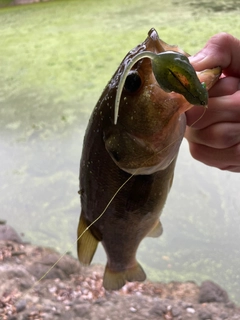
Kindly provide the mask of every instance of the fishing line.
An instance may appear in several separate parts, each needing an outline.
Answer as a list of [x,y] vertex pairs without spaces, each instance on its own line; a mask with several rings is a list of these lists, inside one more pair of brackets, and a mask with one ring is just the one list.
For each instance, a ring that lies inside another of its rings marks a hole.
[[[119,85],[116,94],[115,102],[114,123],[115,124],[117,123],[118,113],[120,101],[124,84],[128,74],[128,72],[136,62],[144,58],[150,58],[153,62],[155,58],[159,56],[154,53],[149,51],[145,51],[136,55],[132,60],[126,67],[120,79]],[[78,242],[79,239],[88,231],[90,227],[96,223],[104,214],[107,210],[110,205],[120,191],[128,182],[134,175],[136,175],[139,169],[136,169],[128,178],[117,190],[113,195],[109,202],[108,202],[106,206],[99,216],[88,226],[83,231],[71,245],[71,247]],[[47,271],[39,280],[37,280],[33,287],[43,279],[46,277],[46,276],[58,263],[67,253],[66,251]],[[147,159],[142,163],[142,166],[157,154],[161,153],[173,144],[182,139],[182,137],[176,139],[167,146],[153,155]],[[191,127],[199,121],[204,115],[206,111],[206,108],[203,113],[190,127]]]
[[[88,226],[83,231],[71,245],[71,246],[76,245],[79,240],[90,228],[93,225],[103,216],[117,195],[121,190],[129,181],[132,177],[138,173],[139,169],[138,167],[126,180],[117,190],[113,195],[99,216]],[[65,251],[59,258],[33,285],[27,292],[28,292],[32,289],[46,277],[51,271],[60,261],[60,260],[64,258],[68,251]],[[140,53],[137,58],[137,61],[144,57],[153,58],[153,53],[147,51],[148,55],[147,57],[145,51],[144,53]],[[183,138],[177,138],[172,142],[164,148],[157,152],[156,154],[159,154],[178,141],[182,139]],[[125,78],[121,80],[120,84],[124,85],[124,81],[122,81],[126,78],[127,74],[126,70],[130,69],[133,64],[133,60],[127,67],[125,71],[124,69],[124,74]],[[116,99],[116,104],[120,105],[119,104],[121,96],[122,90],[117,90]],[[205,109],[200,117],[193,123],[192,123],[190,127],[191,127],[197,123],[204,115],[206,111],[206,107]],[[117,112],[115,112],[114,117],[114,122],[116,125],[118,113],[118,109],[117,107]],[[154,154],[143,162],[142,166],[152,158],[156,155]],[[150,53],[152,56],[148,57]],[[136,56],[134,62],[135,63],[136,61]]]
[[[103,216],[117,195],[126,184],[131,180],[134,175],[136,175],[139,170],[140,169],[136,169],[126,180],[117,190],[113,195],[99,216],[88,226],[83,231],[71,245],[70,248],[71,246],[76,245],[79,240],[90,228],[93,225]],[[30,291],[45,278],[62,259],[67,255],[68,251],[65,251],[49,269],[37,280],[34,283],[23,295],[23,297]],[[157,152],[157,154],[159,154],[175,143],[182,138],[177,138],[172,142],[164,148]],[[190,127],[191,127],[197,123],[204,115],[206,111],[206,107],[204,111],[202,114]],[[154,155],[144,161],[142,165],[143,165],[151,159]]]
[[[71,245],[71,247],[74,245],[76,245],[78,241],[92,225],[96,223],[104,214],[116,196],[120,191],[127,183],[136,173],[138,169],[136,169],[136,171],[128,177],[128,178],[117,190],[113,195],[109,202],[108,202],[106,206],[100,215],[87,227],[85,229],[77,238]],[[64,252],[54,264],[42,275],[42,277],[35,281],[31,288],[28,290],[27,291],[24,295],[31,290],[46,277],[49,273],[60,261],[60,260],[64,258],[64,256],[69,252],[67,251],[65,252]]]
[[[77,238],[71,245],[71,246],[76,245],[78,241],[90,228],[93,225],[103,216],[117,195],[121,190],[131,179],[134,175],[136,175],[139,170],[140,169],[136,169],[126,180],[117,190],[113,195],[99,216],[88,226],[85,229]],[[65,251],[60,257],[44,274],[42,277],[37,280],[29,290],[29,291],[32,289],[47,276],[52,269],[61,261],[68,252],[69,251]],[[157,154],[159,154],[178,141],[183,138],[177,138],[172,142],[164,148],[157,152]],[[202,114],[190,127],[191,127],[197,123],[204,115],[206,111],[206,107]],[[143,165],[151,159],[151,158],[155,156],[153,155],[143,162],[142,166]]]
[[[77,238],[71,245],[71,248],[74,244],[75,246],[77,242],[85,233],[86,231],[102,217],[116,196],[125,185],[132,177],[135,173],[132,173],[128,178],[117,190],[112,197],[100,215],[87,227],[85,229]],[[38,283],[46,277],[49,273],[59,262],[68,252],[69,251],[65,251],[60,257],[44,274],[41,278],[37,280],[29,290],[33,289]]]
[[202,120],[202,118],[205,114],[207,110],[207,105],[204,109],[204,110],[201,116],[188,127],[193,127],[201,118]]

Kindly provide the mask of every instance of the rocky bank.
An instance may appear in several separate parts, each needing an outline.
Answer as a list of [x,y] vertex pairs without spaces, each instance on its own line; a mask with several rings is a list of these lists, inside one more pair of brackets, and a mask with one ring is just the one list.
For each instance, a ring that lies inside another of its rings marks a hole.
[[3,223],[0,228],[0,320],[38,320],[49,319],[68,320],[72,319],[77,320],[83,319],[100,320],[138,320],[147,319],[158,320],[165,319],[184,320],[188,319],[197,320],[221,320],[225,319],[240,320],[240,308],[230,301],[225,290],[212,281],[205,281],[199,286],[193,282],[182,283],[178,282],[164,283],[155,283],[148,281],[141,283],[128,283],[120,291],[112,292],[105,291],[102,285],[103,266],[98,265],[87,267],[81,267],[78,261],[70,255],[65,255],[62,259],[60,254],[51,249],[24,243],[14,230]]

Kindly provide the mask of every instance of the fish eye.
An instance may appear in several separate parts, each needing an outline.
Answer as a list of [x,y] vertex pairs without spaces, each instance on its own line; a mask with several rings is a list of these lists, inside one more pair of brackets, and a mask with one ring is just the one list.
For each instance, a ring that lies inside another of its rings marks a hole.
[[127,77],[124,85],[124,89],[130,93],[134,93],[135,92],[140,88],[142,83],[141,79],[139,75],[136,71],[130,71]]

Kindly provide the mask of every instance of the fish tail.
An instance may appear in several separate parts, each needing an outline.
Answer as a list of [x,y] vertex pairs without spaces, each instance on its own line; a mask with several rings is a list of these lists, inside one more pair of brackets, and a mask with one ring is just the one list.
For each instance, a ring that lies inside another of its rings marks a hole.
[[88,228],[88,226],[84,218],[81,213],[78,228],[78,234],[77,247],[78,257],[80,262],[85,265],[89,265],[91,262],[97,248],[98,242],[98,240],[93,236],[91,232]]
[[114,271],[111,270],[108,265],[106,266],[103,279],[103,285],[106,290],[118,290],[124,286],[126,282],[127,281],[131,282],[136,281],[143,281],[146,279],[146,275],[143,269],[140,264],[136,261],[136,263],[134,266],[123,271],[118,272]]

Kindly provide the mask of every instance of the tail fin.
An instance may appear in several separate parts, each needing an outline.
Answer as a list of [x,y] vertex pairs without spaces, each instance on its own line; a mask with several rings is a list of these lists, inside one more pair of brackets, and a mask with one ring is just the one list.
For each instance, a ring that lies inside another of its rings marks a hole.
[[104,275],[103,280],[103,285],[106,290],[118,290],[125,285],[126,281],[132,282],[135,281],[143,281],[146,279],[146,275],[140,264],[136,261],[136,265],[133,267],[120,272],[115,272],[111,270],[108,266],[109,265],[106,266]]
[[90,264],[97,248],[98,242],[98,240],[94,237],[89,229],[85,231],[88,226],[84,218],[81,212],[81,214],[78,227],[78,231],[77,233],[79,238],[77,242],[77,249],[79,261],[83,264],[88,265]]

